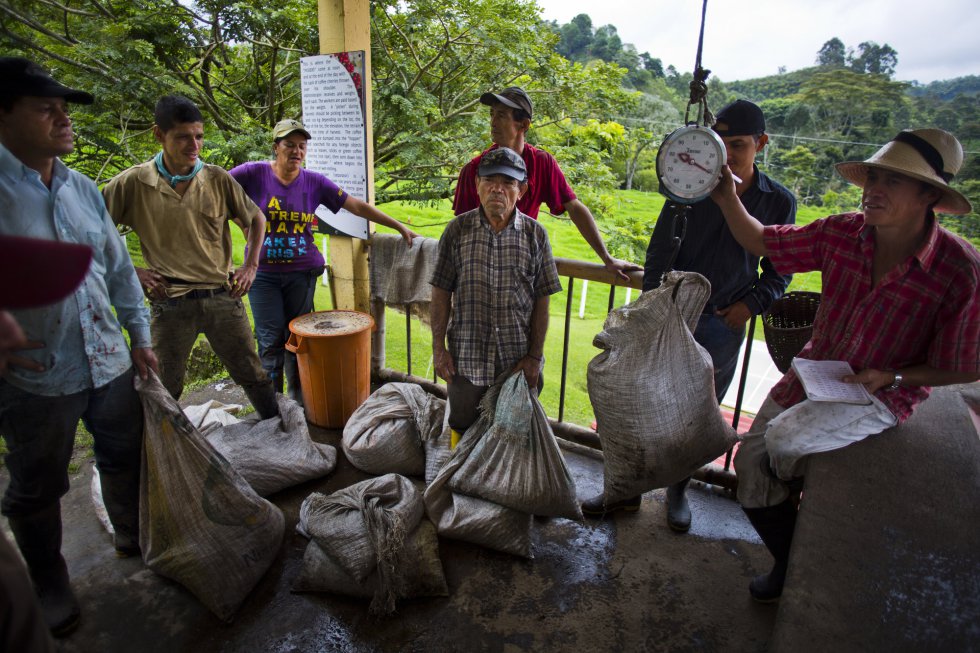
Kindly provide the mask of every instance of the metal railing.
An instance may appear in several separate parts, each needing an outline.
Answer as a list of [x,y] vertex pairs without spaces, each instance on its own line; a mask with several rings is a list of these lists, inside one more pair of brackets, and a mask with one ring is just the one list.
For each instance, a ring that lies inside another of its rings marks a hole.
[[[565,440],[596,450],[602,449],[599,435],[594,430],[564,421],[573,298],[576,280],[608,285],[607,314],[615,308],[616,289],[626,287],[642,290],[643,272],[629,272],[630,282],[625,282],[601,265],[570,259],[556,258],[559,275],[566,278],[566,303],[564,315],[562,355],[557,419],[548,418],[556,435]],[[376,325],[372,345],[372,368],[374,376],[381,381],[395,381],[416,383],[432,393],[445,398],[447,389],[435,380],[415,375],[412,371],[412,316],[409,310],[405,315],[407,369],[403,371],[386,367],[385,340],[387,325],[385,305],[375,300],[372,304],[372,312]],[[731,465],[732,452],[729,450],[723,466],[709,464],[694,473],[694,479],[733,490],[737,484]],[[736,429],[740,419],[752,347],[747,346],[744,353],[732,425]],[[747,337],[750,344],[753,339],[757,320],[754,316],[749,324]]]

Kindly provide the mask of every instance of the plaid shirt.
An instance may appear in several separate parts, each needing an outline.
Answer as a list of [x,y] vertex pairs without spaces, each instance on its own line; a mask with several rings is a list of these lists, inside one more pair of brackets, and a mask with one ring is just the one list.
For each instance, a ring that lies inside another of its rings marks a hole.
[[536,299],[562,291],[546,230],[518,210],[509,224],[499,233],[494,233],[479,207],[461,215],[448,224],[440,240],[437,263],[430,284],[453,294],[453,303],[448,330],[448,348],[458,373],[476,385],[489,385],[494,381],[495,364],[498,357],[503,370],[511,369],[528,353],[532,311]]
[[[812,336],[799,357],[820,360],[846,360],[857,371],[868,369],[891,370],[922,364],[950,371],[973,372],[980,370],[980,301],[976,298],[980,281],[980,255],[971,245],[938,226],[933,216],[925,242],[912,256],[884,276],[876,287],[872,287],[872,263],[875,246],[874,229],[865,225],[862,213],[835,215],[801,227],[778,225],[765,228],[765,242],[771,261],[781,274],[821,270],[823,290]],[[929,396],[929,387],[901,387],[896,390],[882,389],[875,394],[901,422],[911,416],[914,406]],[[801,385],[790,369],[771,391],[771,398],[786,408],[806,398]]]

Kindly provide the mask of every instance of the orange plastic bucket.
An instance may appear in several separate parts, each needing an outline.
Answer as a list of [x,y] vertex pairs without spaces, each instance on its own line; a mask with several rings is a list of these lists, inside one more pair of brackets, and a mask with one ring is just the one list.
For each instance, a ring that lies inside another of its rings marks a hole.
[[321,427],[336,429],[343,428],[350,416],[370,394],[370,369],[371,333],[374,327],[374,320],[370,315],[356,311],[337,310],[315,312],[295,318],[289,324],[290,336],[285,346],[287,350],[296,354],[306,417],[309,422]]

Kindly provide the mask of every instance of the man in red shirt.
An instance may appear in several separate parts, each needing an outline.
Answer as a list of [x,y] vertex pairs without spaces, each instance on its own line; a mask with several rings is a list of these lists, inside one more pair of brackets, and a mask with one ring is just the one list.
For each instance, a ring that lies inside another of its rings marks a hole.
[[781,275],[820,269],[823,276],[821,303],[811,339],[798,356],[814,360],[845,360],[857,371],[841,380],[863,384],[873,396],[871,405],[810,401],[793,371],[787,372],[769,394],[735,458],[739,502],[776,561],[771,572],[755,578],[749,586],[754,599],[764,602],[776,601],[781,595],[796,518],[795,499],[809,454],[841,448],[906,420],[934,386],[972,382],[980,379],[980,254],[968,243],[938,226],[934,211],[965,215],[972,210],[968,200],[948,184],[963,162],[962,145],[949,133],[936,129],[903,131],[866,161],[838,163],[837,170],[847,180],[863,188],[862,212],[831,216],[804,226],[776,225],[765,227],[747,212],[737,197],[730,170],[724,169],[722,182],[712,194],[737,241],[755,256],[767,256]]
[[[520,154],[525,163],[528,177],[528,189],[516,206],[521,212],[536,220],[541,203],[547,204],[552,215],[560,215],[567,210],[571,220],[608,270],[614,272],[623,280],[628,280],[627,271],[642,270],[642,266],[613,258],[607,250],[593,216],[587,206],[577,199],[553,155],[526,143],[525,137],[531,123],[533,107],[528,94],[519,87],[508,87],[497,93],[483,93],[480,102],[491,107],[490,116],[491,138],[494,144],[488,151],[497,147],[507,147]],[[453,205],[454,214],[458,215],[480,207],[477,191],[477,169],[484,152],[465,165],[459,175]]]

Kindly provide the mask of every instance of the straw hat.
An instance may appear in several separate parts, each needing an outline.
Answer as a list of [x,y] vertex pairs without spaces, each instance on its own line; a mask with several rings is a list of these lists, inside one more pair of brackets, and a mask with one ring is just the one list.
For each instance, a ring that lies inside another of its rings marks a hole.
[[850,161],[837,164],[836,169],[846,180],[862,188],[865,183],[868,168],[877,168],[896,172],[927,183],[942,191],[943,195],[935,207],[936,211],[954,214],[966,214],[971,212],[972,206],[965,196],[948,185],[962,165],[964,157],[962,146],[952,134],[939,129],[918,129],[914,130],[904,130],[864,162]]

